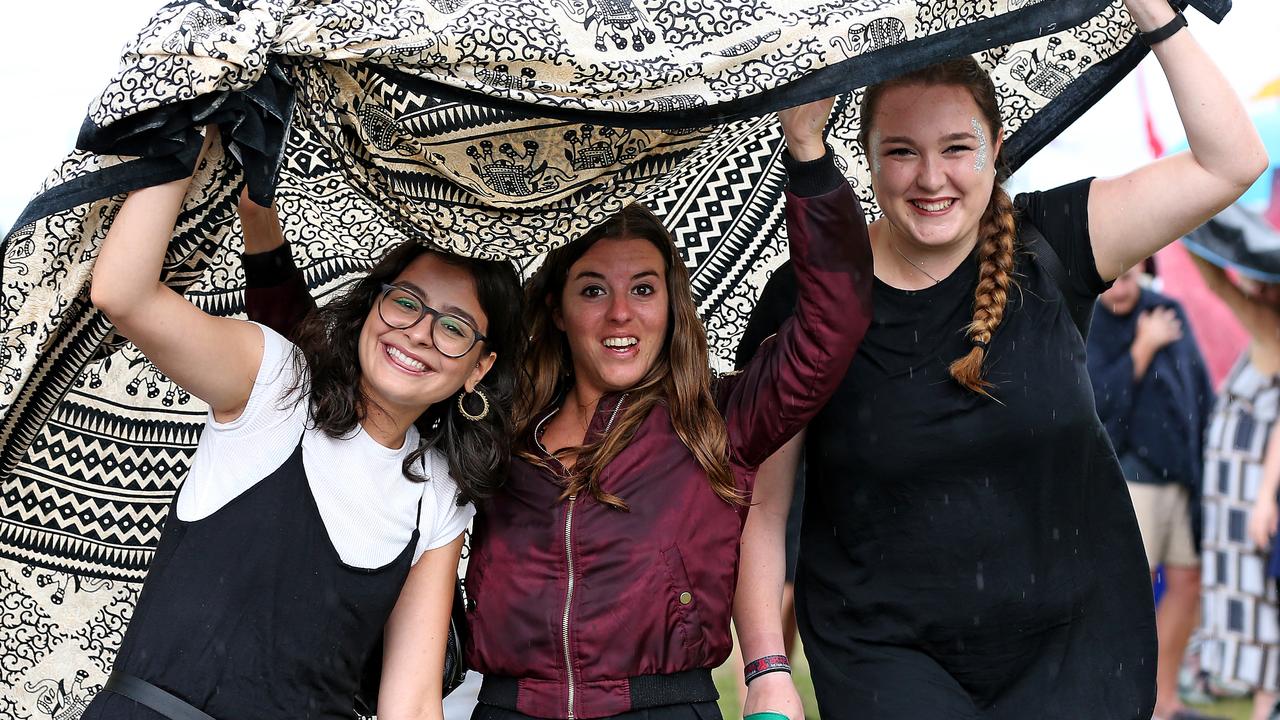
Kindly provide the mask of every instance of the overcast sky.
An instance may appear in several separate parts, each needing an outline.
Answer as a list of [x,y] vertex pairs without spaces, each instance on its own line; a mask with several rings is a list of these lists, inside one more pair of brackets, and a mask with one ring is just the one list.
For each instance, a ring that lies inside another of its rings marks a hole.
[[[121,48],[161,3],[154,0],[38,0],[11,4],[0,27],[0,84],[7,100],[0,116],[0,141],[5,165],[0,186],[0,231],[6,231],[54,165],[71,149],[88,103],[114,74]],[[1015,188],[1043,188],[1088,175],[1111,175],[1125,172],[1148,159],[1141,118],[1137,111],[1138,89],[1132,75],[1057,141],[1031,161],[1015,180]],[[1235,0],[1235,7],[1222,26],[1215,26],[1193,12],[1188,13],[1193,31],[1227,73],[1243,97],[1250,98],[1268,82],[1280,76],[1280,3],[1275,0]],[[1151,58],[1138,71],[1144,75],[1160,134],[1168,145],[1184,137],[1162,76]]]

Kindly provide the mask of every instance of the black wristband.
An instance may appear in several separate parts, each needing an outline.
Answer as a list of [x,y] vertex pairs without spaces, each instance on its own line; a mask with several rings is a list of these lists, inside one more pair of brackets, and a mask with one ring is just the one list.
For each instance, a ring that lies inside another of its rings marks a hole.
[[1175,10],[1175,17],[1165,25],[1149,32],[1139,32],[1139,37],[1143,43],[1150,47],[1169,38],[1187,26],[1188,22],[1182,12]]
[[287,242],[267,252],[242,255],[242,261],[247,287],[252,288],[271,287],[281,284],[288,276],[298,273],[288,244]]

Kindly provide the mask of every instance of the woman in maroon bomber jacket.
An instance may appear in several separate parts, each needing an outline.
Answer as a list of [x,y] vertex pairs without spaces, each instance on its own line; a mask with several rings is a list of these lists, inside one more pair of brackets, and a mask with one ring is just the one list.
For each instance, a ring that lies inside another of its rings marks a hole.
[[[584,237],[551,253],[529,285],[526,316],[531,342],[524,385],[515,400],[516,452],[505,488],[479,506],[467,575],[470,633],[468,664],[485,675],[474,718],[720,718],[710,671],[728,657],[740,538],[758,465],[811,420],[835,389],[870,322],[871,257],[862,210],[821,139],[831,104],[828,100],[781,112],[790,182],[786,202],[788,234],[799,290],[795,315],[739,374],[712,378],[705,335],[693,301],[688,274],[665,227],[642,206],[632,205]],[[799,709],[791,682],[776,674],[751,686],[771,706],[792,714]],[[250,317],[269,313],[250,297]],[[740,598],[738,603],[778,603],[776,598]]]

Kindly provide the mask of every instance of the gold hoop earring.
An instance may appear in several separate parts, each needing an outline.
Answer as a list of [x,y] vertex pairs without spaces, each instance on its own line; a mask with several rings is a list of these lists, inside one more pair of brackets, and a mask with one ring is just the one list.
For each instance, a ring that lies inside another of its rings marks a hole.
[[[490,411],[490,405],[487,396],[479,388],[470,392],[463,392],[459,394],[457,404],[459,411],[464,418],[470,421],[477,422],[486,418]],[[468,395],[474,395],[479,396],[483,405],[482,409],[478,414],[474,414],[468,411],[465,406],[464,401]]]

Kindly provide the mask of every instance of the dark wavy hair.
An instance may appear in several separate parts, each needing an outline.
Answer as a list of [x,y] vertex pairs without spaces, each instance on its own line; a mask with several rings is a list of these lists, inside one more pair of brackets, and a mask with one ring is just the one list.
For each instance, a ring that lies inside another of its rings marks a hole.
[[477,386],[489,399],[490,411],[483,421],[471,421],[459,416],[457,395],[431,405],[414,423],[420,434],[419,445],[403,460],[404,475],[417,483],[428,480],[418,469],[426,452],[435,447],[446,456],[451,474],[459,489],[459,505],[489,497],[504,480],[511,450],[512,426],[511,403],[526,340],[521,324],[522,295],[517,272],[510,262],[473,259],[436,250],[408,240],[389,251],[364,277],[350,285],[338,298],[311,313],[300,325],[292,338],[299,349],[294,358],[299,384],[293,389],[297,398],[309,382],[310,423],[333,438],[349,435],[366,414],[368,400],[361,391],[362,370],[358,358],[358,342],[364,324],[385,283],[393,282],[413,260],[430,253],[451,265],[466,268],[473,277],[480,303],[488,321],[483,350],[496,353],[495,363]]
[[[596,441],[566,451],[577,456],[563,496],[587,491],[600,503],[622,511],[628,508],[622,499],[603,490],[599,480],[605,466],[625,448],[651,409],[660,403],[666,406],[676,433],[706,473],[712,490],[729,503],[741,504],[743,500],[734,483],[728,456],[728,437],[725,422],[714,402],[705,328],[698,315],[687,270],[672,237],[658,217],[642,205],[632,203],[576,241],[552,251],[527,286],[525,312],[531,347],[525,358],[515,412],[518,448],[528,447],[539,417],[558,399],[574,366],[566,334],[555,326],[552,315],[560,303],[570,268],[600,240],[634,238],[647,240],[661,252],[669,300],[668,327],[663,348],[652,368],[628,392],[633,399],[606,435]],[[520,456],[537,465],[543,462],[537,455],[521,451]]]

